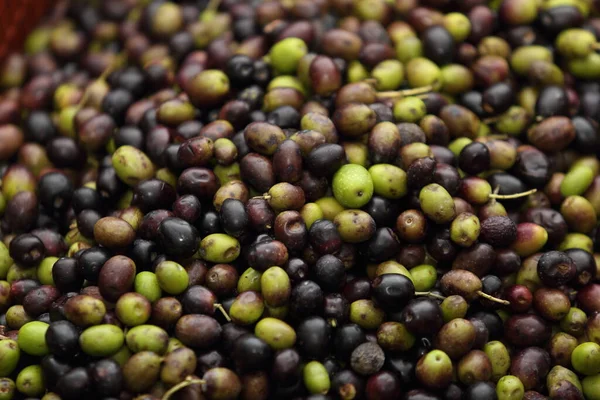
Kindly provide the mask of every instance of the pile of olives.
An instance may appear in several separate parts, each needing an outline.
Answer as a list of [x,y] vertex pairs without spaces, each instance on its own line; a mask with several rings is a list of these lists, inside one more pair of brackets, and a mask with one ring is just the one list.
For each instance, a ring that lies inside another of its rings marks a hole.
[[0,63],[0,399],[129,400],[600,400],[600,2],[592,0],[106,0],[60,2],[28,37],[22,53],[11,54]]

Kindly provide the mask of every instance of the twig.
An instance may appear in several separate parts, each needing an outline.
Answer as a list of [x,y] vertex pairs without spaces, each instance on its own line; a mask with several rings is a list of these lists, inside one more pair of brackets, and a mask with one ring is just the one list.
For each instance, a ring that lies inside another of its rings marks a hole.
[[166,392],[163,396],[161,400],[169,400],[170,397],[178,391],[184,388],[195,384],[199,384],[204,385],[205,381],[201,379],[194,379],[190,376],[188,376],[185,380],[174,386]]

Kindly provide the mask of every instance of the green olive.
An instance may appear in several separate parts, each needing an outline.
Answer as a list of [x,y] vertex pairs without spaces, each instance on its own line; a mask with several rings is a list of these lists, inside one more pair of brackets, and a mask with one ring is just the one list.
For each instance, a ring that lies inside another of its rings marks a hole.
[[90,327],[83,331],[79,338],[80,345],[83,352],[91,356],[98,357],[108,357],[118,353],[125,341],[125,336],[122,330],[117,326],[109,324],[103,324]]
[[150,325],[139,325],[129,329],[125,337],[127,345],[132,352],[136,353],[144,351],[151,351],[160,355],[166,353],[169,341],[169,336],[167,332],[158,326]]
[[405,97],[399,100],[394,103],[393,112],[394,117],[396,121],[401,122],[407,122],[414,123],[418,121],[425,116],[426,112],[426,107],[424,101],[416,97],[410,96],[409,97]]
[[178,263],[171,261],[163,261],[156,266],[155,273],[160,288],[167,293],[175,295],[182,293],[188,287],[189,281],[189,277],[187,271]]
[[595,175],[593,170],[589,167],[584,165],[580,165],[572,168],[565,175],[560,185],[560,192],[565,197],[576,195],[582,195],[592,183]]
[[232,304],[229,313],[232,320],[236,323],[242,325],[251,325],[260,319],[264,311],[265,307],[264,301],[261,295],[254,291],[246,291],[238,295]]
[[330,379],[327,370],[323,364],[317,361],[311,361],[306,364],[303,371],[304,383],[309,392],[313,394],[327,394],[330,388]]
[[600,400],[600,374],[589,376],[585,377],[582,381],[583,393],[586,399],[591,400]]
[[522,46],[515,49],[511,56],[510,63],[513,70],[520,75],[526,75],[533,62],[540,60],[553,62],[553,58],[552,54],[548,48],[538,45],[530,45],[528,46]]
[[112,155],[112,163],[118,176],[122,181],[131,186],[136,186],[140,181],[152,178],[155,172],[155,168],[152,162],[144,152],[132,146],[126,145],[118,148]]
[[483,350],[491,361],[492,369],[492,378],[495,382],[507,374],[509,370],[511,362],[510,354],[507,348],[502,342],[498,341],[491,341],[486,343]]
[[352,243],[359,243],[368,240],[375,232],[376,227],[375,222],[369,214],[361,210],[349,209],[341,212],[335,216],[334,223],[341,237],[345,242]]
[[[50,285],[55,286],[54,281],[52,275],[52,270],[55,263],[60,258],[51,256],[53,257],[45,257],[42,261],[37,268],[37,277],[39,281],[42,285]],[[1,277],[1,271],[0,275]],[[1,270],[1,265],[0,269]]]
[[334,197],[323,197],[317,200],[313,203],[318,206],[323,218],[328,220],[333,221],[337,215],[346,208]]
[[38,321],[33,321],[27,323],[20,328],[17,341],[20,349],[26,353],[35,356],[43,356],[49,353],[49,349],[46,343],[45,335],[49,325],[46,323]]
[[307,229],[309,229],[315,221],[319,220],[324,218],[323,212],[317,203],[307,203],[301,208],[300,213],[306,225]]
[[238,240],[231,236],[219,233],[211,234],[203,238],[200,244],[200,255],[204,260],[215,263],[229,263],[234,261],[239,256],[241,248]]
[[437,271],[434,265],[423,264],[412,268],[409,271],[416,291],[428,291],[432,289],[435,285],[437,278]]
[[571,355],[571,361],[574,369],[581,374],[588,376],[598,374],[600,373],[600,345],[594,342],[584,342],[576,347]]
[[406,75],[410,87],[415,88],[429,86],[438,87],[442,81],[441,70],[436,64],[427,58],[418,57],[410,60],[406,66]]
[[379,308],[370,300],[360,299],[362,300],[357,300],[351,303],[350,308],[350,320],[365,329],[377,329],[383,321],[385,315],[383,310]]
[[282,40],[273,45],[269,53],[270,61],[275,70],[282,74],[291,74],[295,73],[301,58],[308,52],[308,48],[302,39],[290,37]]
[[355,164],[348,164],[341,167],[334,175],[332,183],[333,193],[337,201],[345,207],[354,208],[360,208],[369,202],[373,194],[374,186],[372,178],[368,171],[362,166]]
[[594,46],[596,43],[596,38],[593,33],[583,29],[572,28],[561,31],[557,37],[555,43],[557,51],[566,58],[584,58],[594,51]]
[[20,358],[20,349],[18,344],[16,341],[9,339],[2,339],[0,342],[0,377],[5,377],[10,376],[17,366]]
[[239,293],[251,290],[253,291],[260,292],[261,290],[261,279],[262,273],[250,267],[244,271],[241,275],[238,280],[237,289]]
[[115,311],[118,319],[127,326],[135,326],[143,324],[150,318],[151,310],[151,303],[147,298],[140,294],[133,292],[127,292],[118,299],[115,307]]
[[450,237],[453,242],[463,247],[469,247],[474,244],[479,236],[480,230],[480,222],[477,216],[470,213],[460,213],[452,222],[450,228]]
[[155,273],[148,271],[142,271],[136,275],[134,282],[134,287],[136,292],[142,295],[147,298],[151,303],[161,298],[162,292],[160,285]]
[[469,18],[465,14],[458,12],[452,12],[444,15],[444,26],[452,36],[456,42],[461,42],[467,39],[467,38],[471,32],[471,24]]
[[266,304],[272,307],[278,307],[286,305],[291,294],[291,282],[285,270],[277,266],[272,266],[263,272],[260,279],[260,289]]
[[377,80],[376,86],[377,90],[383,91],[394,90],[398,88],[402,83],[404,79],[404,68],[402,63],[397,60],[384,60],[374,67],[370,76]]
[[38,397],[43,395],[45,391],[44,376],[40,365],[30,365],[23,368],[18,374],[15,381],[17,390],[21,393],[28,397]]
[[296,341],[296,334],[293,328],[285,322],[279,319],[268,317],[260,320],[255,327],[255,335],[263,340],[275,350],[280,350],[292,347]]
[[422,188],[419,194],[419,199],[423,212],[436,223],[447,223],[453,220],[456,216],[456,212],[453,198],[450,195],[445,188],[438,184],[432,183]]
[[392,164],[377,164],[368,169],[371,176],[375,193],[386,198],[393,199],[398,199],[404,197],[408,191],[406,171]]
[[519,400],[523,399],[525,389],[523,384],[519,378],[513,375],[506,375],[498,380],[496,387],[496,393],[498,397],[498,400]]

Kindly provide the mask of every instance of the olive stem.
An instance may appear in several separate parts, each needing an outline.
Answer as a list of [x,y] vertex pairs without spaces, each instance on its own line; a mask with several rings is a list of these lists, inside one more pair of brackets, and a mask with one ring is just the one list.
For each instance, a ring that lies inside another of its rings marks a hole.
[[415,294],[417,296],[426,296],[434,298],[441,300],[445,300],[447,298],[445,297],[432,292],[422,292],[416,291]]
[[388,91],[378,92],[377,95],[378,97],[389,98],[402,97],[420,95],[425,94],[434,90],[434,85],[426,85],[426,86],[410,89],[401,90],[393,91]]
[[161,399],[162,400],[167,400],[174,394],[178,391],[186,387],[190,386],[194,384],[200,384],[204,385],[205,381],[201,379],[194,379],[190,376],[189,376],[185,378],[185,380],[174,386],[165,393]]
[[488,124],[495,123],[499,121],[501,117],[502,116],[498,115],[496,116],[490,117],[482,120],[481,122],[482,122],[487,125]]
[[220,6],[221,0],[210,0],[207,6],[203,12],[203,16],[216,14],[217,11],[219,6]]
[[[114,60],[111,61],[101,74],[94,82],[100,82],[105,81],[108,76],[115,70],[120,63],[127,56],[123,53],[116,55]],[[76,106],[77,110],[82,108],[89,98],[91,90],[88,88],[92,85],[88,85],[85,90],[81,98]]]
[[478,291],[476,292],[479,296],[494,302],[505,305],[510,305],[510,303],[509,301],[500,299],[485,293],[482,291]]
[[262,199],[267,200],[271,199],[271,195],[270,195],[266,193],[263,195],[261,195],[252,197],[252,199]]
[[378,82],[378,80],[374,78],[367,78],[361,81],[365,83],[366,83],[372,86],[375,86]]
[[509,135],[505,134],[493,134],[487,136],[488,139],[501,140],[505,140],[509,139]]
[[[490,204],[495,204],[497,201],[496,197],[489,196],[488,199]],[[495,196],[496,195],[498,195],[500,187],[498,186],[496,186],[493,190],[492,194]]]
[[502,195],[493,193],[489,195],[489,198],[498,199],[513,199],[527,196],[533,194],[537,192],[537,189],[532,189],[524,192],[507,195]]
[[226,311],[223,306],[219,303],[215,303],[214,305],[215,309],[218,309],[224,316],[228,322],[231,322],[231,318]]

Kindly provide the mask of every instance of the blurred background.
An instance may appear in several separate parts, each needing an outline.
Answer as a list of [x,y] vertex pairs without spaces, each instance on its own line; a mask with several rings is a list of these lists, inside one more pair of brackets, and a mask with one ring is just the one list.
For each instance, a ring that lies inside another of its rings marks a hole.
[[45,14],[53,7],[52,14],[58,13],[65,8],[66,1],[60,0],[0,0],[0,60],[4,59],[11,51],[20,50],[27,35],[38,23]]

